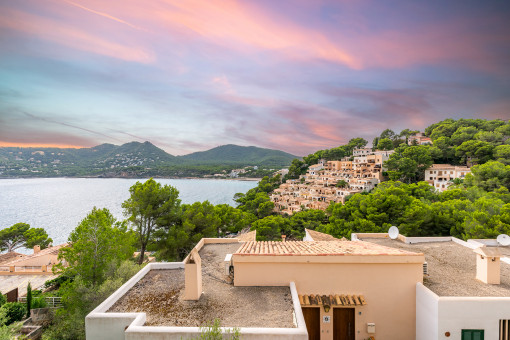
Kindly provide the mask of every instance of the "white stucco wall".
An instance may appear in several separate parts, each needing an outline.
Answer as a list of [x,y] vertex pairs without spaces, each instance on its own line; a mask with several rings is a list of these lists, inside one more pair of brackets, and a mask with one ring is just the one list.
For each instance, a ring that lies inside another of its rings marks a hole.
[[421,283],[417,283],[416,290],[416,340],[426,340],[437,339],[438,333],[438,305],[439,297]]
[[[461,333],[462,329],[484,329],[485,340],[499,339],[499,320],[504,319],[510,319],[510,297],[439,297],[426,287],[421,284],[417,284],[417,328],[416,340],[461,340]],[[444,334],[447,332],[451,333],[449,337]]]
[[[499,319],[510,319],[510,297],[440,297],[439,302],[439,312],[438,316],[439,322],[439,339],[457,340],[461,340],[461,329],[485,329],[484,338],[488,340],[493,339],[499,339]],[[450,337],[445,337],[445,332],[450,332]]]

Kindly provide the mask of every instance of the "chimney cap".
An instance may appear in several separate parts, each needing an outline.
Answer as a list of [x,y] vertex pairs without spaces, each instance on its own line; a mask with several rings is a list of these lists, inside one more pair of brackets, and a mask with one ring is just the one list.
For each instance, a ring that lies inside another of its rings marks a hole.
[[498,258],[502,256],[501,252],[500,252],[499,248],[495,247],[488,247],[484,245],[475,249],[474,248],[474,252],[480,255],[487,257],[491,257]]

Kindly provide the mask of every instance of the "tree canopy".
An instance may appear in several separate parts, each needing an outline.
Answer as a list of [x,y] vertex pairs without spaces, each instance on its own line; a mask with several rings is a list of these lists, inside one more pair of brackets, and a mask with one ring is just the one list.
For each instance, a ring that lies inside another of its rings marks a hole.
[[47,232],[42,228],[31,228],[29,224],[23,223],[15,223],[13,226],[0,230],[0,250],[10,252],[23,247],[28,248],[32,248],[36,245],[39,245],[43,249],[47,248],[52,243],[52,239],[48,237]]
[[178,198],[179,193],[177,189],[168,185],[162,185],[151,178],[143,183],[137,182],[129,189],[130,193],[130,198],[123,203],[124,212],[127,217],[129,222],[134,226],[137,233],[140,246],[140,256],[139,265],[143,262],[147,245],[152,241],[153,232],[158,228],[165,226],[169,227],[177,221],[180,210],[180,201]]
[[[94,286],[104,281],[105,277],[105,271],[112,261],[119,263],[124,260],[131,258],[135,249],[135,237],[134,233],[128,231],[127,227],[125,222],[118,222],[106,208],[102,209],[94,208],[80,223],[71,233],[68,239],[70,245],[61,249],[59,253],[59,259],[64,259],[69,266],[65,270],[78,273],[86,284],[90,284]],[[59,265],[58,269],[63,269],[65,266]]]

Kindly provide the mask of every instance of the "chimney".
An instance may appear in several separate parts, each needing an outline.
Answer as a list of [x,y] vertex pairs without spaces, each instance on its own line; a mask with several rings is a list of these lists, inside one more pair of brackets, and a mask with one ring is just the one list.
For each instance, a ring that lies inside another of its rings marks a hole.
[[199,255],[197,250],[194,248],[190,254],[188,261],[185,264],[185,293],[184,300],[199,300],[202,293],[202,282],[201,263],[201,259]]
[[286,235],[281,235],[282,239],[282,242],[285,242],[286,240]]
[[490,248],[486,246],[482,246],[473,250],[476,254],[476,279],[488,284],[500,284],[500,260],[501,254],[498,248]]
[[36,254],[39,252],[40,252],[40,245],[35,245],[33,249],[33,253]]

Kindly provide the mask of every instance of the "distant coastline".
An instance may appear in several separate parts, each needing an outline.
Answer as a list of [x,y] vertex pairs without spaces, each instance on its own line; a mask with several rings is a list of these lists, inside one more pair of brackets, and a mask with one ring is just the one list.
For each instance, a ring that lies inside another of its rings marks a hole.
[[188,179],[211,180],[216,180],[239,181],[259,181],[263,178],[253,178],[249,177],[237,178],[222,178],[200,177],[186,177],[164,176],[155,176],[143,177],[145,176],[137,177],[124,177],[120,176],[114,177],[85,176],[66,176],[56,177],[20,176],[16,177],[10,176],[8,177],[0,177],[0,180],[7,179],[75,179],[79,178],[88,179],[145,179],[151,177],[157,179]]

